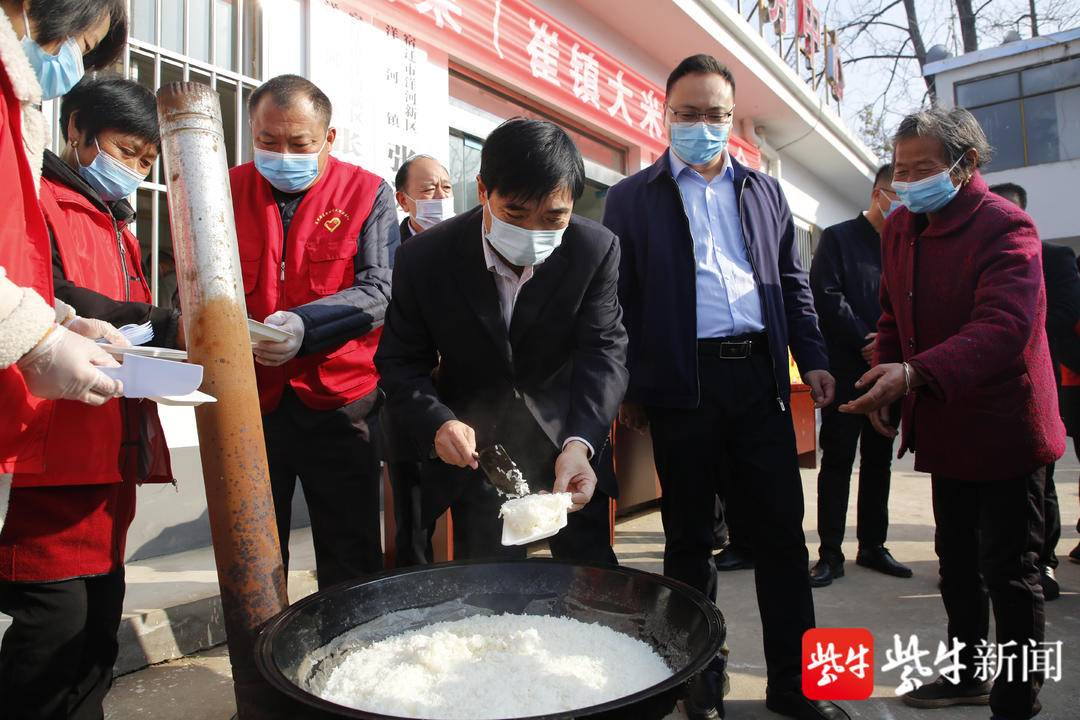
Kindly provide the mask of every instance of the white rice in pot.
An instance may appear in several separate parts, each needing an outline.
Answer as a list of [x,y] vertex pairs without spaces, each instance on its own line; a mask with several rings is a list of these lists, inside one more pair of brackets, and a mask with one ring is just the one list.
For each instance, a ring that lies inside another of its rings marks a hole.
[[569,711],[618,699],[650,687],[670,677],[672,671],[647,643],[598,624],[590,624],[569,618],[503,614],[438,623],[357,648],[340,638],[327,645],[341,647],[323,662],[307,683],[309,690],[334,703],[367,711],[412,718],[473,719],[510,718]]

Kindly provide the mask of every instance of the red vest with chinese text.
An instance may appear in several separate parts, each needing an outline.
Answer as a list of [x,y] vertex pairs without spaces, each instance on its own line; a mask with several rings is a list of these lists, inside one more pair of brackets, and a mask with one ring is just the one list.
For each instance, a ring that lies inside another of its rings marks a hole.
[[[240,259],[249,318],[262,321],[275,311],[288,310],[352,287],[355,277],[354,259],[358,249],[358,237],[374,203],[381,178],[358,167],[330,157],[317,183],[305,193],[290,223],[288,237],[284,237],[280,212],[270,186],[250,162],[231,169],[230,176]],[[276,368],[255,363],[262,413],[274,411],[287,383],[305,405],[317,410],[335,409],[375,391],[378,379],[372,360],[381,334],[381,328],[326,352],[299,356]]]

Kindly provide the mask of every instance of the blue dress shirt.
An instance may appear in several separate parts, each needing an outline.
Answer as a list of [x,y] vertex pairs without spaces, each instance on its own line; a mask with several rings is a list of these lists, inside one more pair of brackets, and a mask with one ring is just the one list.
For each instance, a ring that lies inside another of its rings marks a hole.
[[743,237],[733,179],[733,169],[729,155],[725,154],[724,168],[721,173],[709,181],[669,151],[671,171],[678,184],[693,240],[696,263],[697,333],[699,339],[725,337],[764,331],[764,326],[759,295]]

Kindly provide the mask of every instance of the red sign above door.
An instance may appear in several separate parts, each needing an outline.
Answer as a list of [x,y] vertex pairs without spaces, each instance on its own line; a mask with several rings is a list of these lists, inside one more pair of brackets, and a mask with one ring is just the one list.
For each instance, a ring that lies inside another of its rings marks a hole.
[[[351,9],[373,13],[377,20],[388,22],[447,52],[454,60],[517,92],[532,96],[558,110],[595,125],[644,149],[643,155],[657,156],[667,148],[664,127],[664,90],[561,23],[523,0],[325,0],[328,5],[347,12]],[[732,135],[729,148],[736,159],[756,169],[760,164],[760,152],[752,145]]]

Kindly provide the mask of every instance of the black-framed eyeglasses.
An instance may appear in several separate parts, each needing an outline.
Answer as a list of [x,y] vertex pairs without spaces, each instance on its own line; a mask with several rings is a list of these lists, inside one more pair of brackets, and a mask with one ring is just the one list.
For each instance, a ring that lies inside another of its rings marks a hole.
[[702,122],[712,125],[719,125],[728,123],[733,119],[734,105],[728,111],[724,112],[709,111],[711,112],[685,111],[676,110],[668,106],[668,110],[671,114],[674,122],[683,123],[691,123]]

